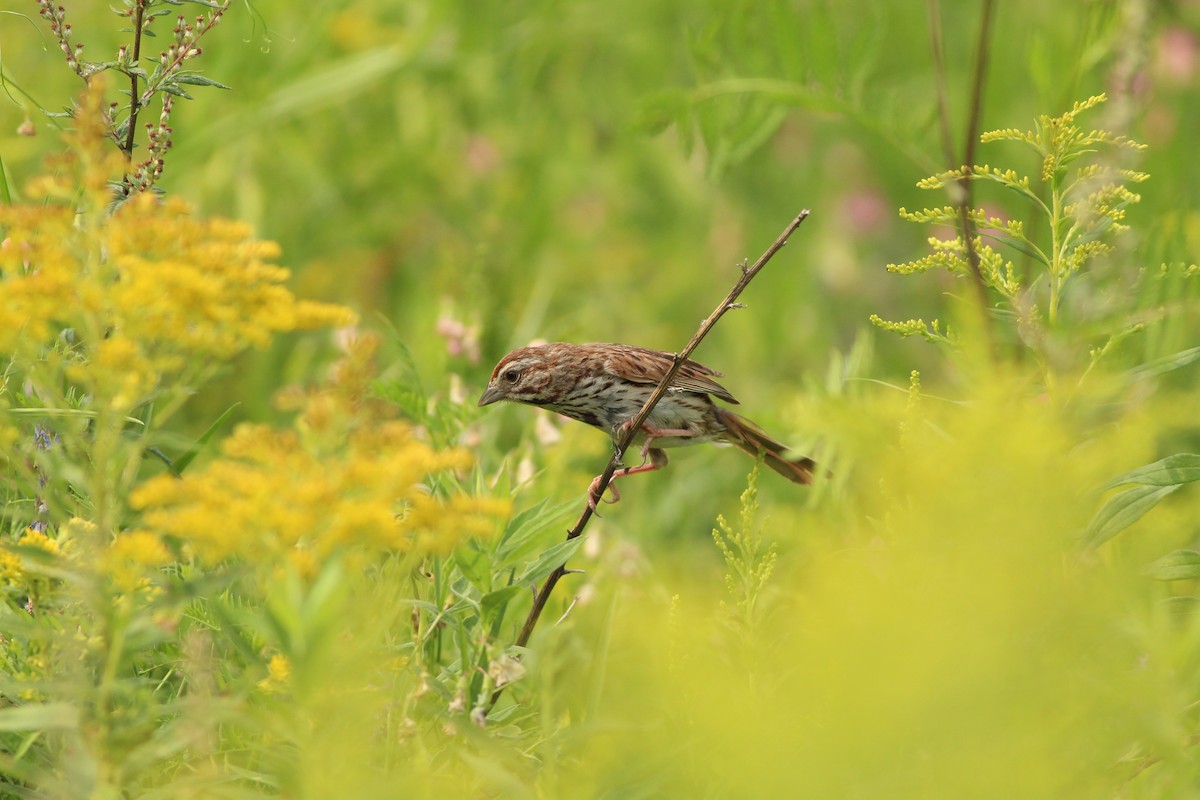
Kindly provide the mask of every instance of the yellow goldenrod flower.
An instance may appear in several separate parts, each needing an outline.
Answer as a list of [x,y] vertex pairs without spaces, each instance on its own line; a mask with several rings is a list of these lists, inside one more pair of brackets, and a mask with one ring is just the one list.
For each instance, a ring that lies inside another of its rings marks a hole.
[[293,430],[280,430],[262,425],[242,424],[221,445],[221,457],[178,478],[162,475],[135,488],[129,500],[147,528],[182,540],[193,557],[209,564],[237,558],[272,568],[288,561],[304,575],[313,575],[322,561],[335,552],[445,552],[466,538],[490,535],[509,510],[508,501],[432,490],[438,475],[469,468],[472,459],[465,449],[436,450],[405,423],[384,418],[391,410],[368,397],[372,358],[378,343],[374,337],[355,338],[327,384],[307,394],[295,390],[285,393],[286,404],[300,411]]

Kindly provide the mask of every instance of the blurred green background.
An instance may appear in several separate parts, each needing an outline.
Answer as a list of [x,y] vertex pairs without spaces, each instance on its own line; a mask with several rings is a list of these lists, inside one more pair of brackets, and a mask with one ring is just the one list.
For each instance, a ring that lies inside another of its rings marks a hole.
[[[846,368],[848,351],[873,352],[869,376],[902,386],[915,367],[934,385],[945,363],[931,346],[869,329],[870,313],[894,319],[942,317],[950,283],[935,275],[907,279],[887,274],[884,265],[918,257],[930,231],[899,220],[895,209],[944,204],[944,196],[915,189],[915,181],[947,165],[939,143],[927,4],[885,2],[614,0],[607,2],[236,2],[205,45],[196,67],[232,90],[201,88],[174,113],[175,144],[161,186],[209,215],[242,218],[282,246],[300,295],[342,301],[360,310],[368,327],[393,326],[427,392],[447,396],[453,372],[471,401],[503,352],[534,339],[623,342],[678,349],[733,282],[738,260],[755,257],[802,207],[813,216],[744,296],[749,309],[727,316],[696,357],[722,371],[748,414],[784,440],[811,447],[821,432],[807,429],[795,399]],[[1088,95],[1107,90],[1111,99],[1090,122],[1150,144],[1141,167],[1153,175],[1131,216],[1125,269],[1186,258],[1196,238],[1198,4],[1191,2],[1010,2],[996,5],[981,128],[1030,127],[1035,115],[1060,113]],[[9,182],[17,191],[61,145],[50,111],[62,110],[80,89],[30,2],[4,0],[0,39],[7,98],[0,106],[0,153]],[[315,337],[296,337],[243,359],[218,389],[197,398],[190,411],[197,431],[237,400],[240,416],[269,417],[272,389],[310,374],[330,348]],[[731,490],[712,500],[711,486],[737,486],[748,465],[736,455],[685,453],[690,480],[652,475],[659,517],[692,504],[700,528],[736,500]],[[943,3],[948,101],[960,158],[980,4]],[[68,15],[89,59],[106,58],[124,38],[107,3],[67,3]],[[603,436],[569,430],[564,481],[594,473],[607,446]],[[505,408],[487,432],[504,450],[531,438],[529,411]],[[980,147],[977,160],[1037,171],[1027,155],[996,145]],[[453,348],[457,322],[479,343]],[[792,489],[764,480],[767,495]],[[27,119],[37,135],[17,134]]]
[[[1183,489],[1138,531],[1095,553],[1074,548],[1112,476],[1176,451],[1195,450],[1195,365],[1121,396],[1098,389],[1074,406],[1070,370],[1049,402],[1028,361],[964,379],[970,360],[871,328],[867,317],[947,319],[964,287],[942,274],[896,277],[885,266],[924,256],[930,229],[900,221],[896,209],[945,205],[945,194],[916,189],[916,181],[951,164],[941,149],[929,15],[940,14],[952,137],[961,159],[981,4],[743,0],[263,2],[233,4],[195,66],[231,90],[200,87],[175,109],[174,145],[161,186],[208,216],[241,218],[281,245],[298,294],[353,305],[366,327],[390,331],[386,376],[429,397],[428,428],[474,448],[486,479],[534,475],[517,494],[516,509],[578,500],[609,454],[605,435],[520,407],[474,409],[495,360],[535,338],[681,348],[739,273],[803,207],[813,214],[697,352],[765,429],[834,467],[834,479],[804,492],[767,473],[756,523],[780,555],[758,627],[725,624],[737,597],[710,536],[718,512],[735,519],[750,460],[706,447],[672,455],[672,468],[625,483],[625,501],[591,526],[569,577],[552,600],[526,660],[531,676],[513,691],[531,715],[445,733],[446,697],[425,696],[435,752],[458,735],[471,792],[415,788],[413,796],[613,797],[796,796],[795,767],[805,762],[813,797],[1195,797],[1199,627],[1178,623],[1169,589],[1145,576],[1147,562],[1197,541],[1195,486]],[[1194,262],[1199,251],[1200,1],[1012,0],[996,3],[980,129],[1022,128],[1102,91],[1110,101],[1080,121],[1148,144],[1136,167],[1151,174],[1126,221],[1132,229],[1077,295],[1101,308],[1162,262]],[[80,91],[31,1],[0,0],[0,159],[14,193],[62,148],[54,117]],[[235,419],[275,419],[270,395],[282,384],[312,382],[336,351],[336,337],[306,334],[243,357],[189,404],[184,426],[193,437],[236,402]],[[379,720],[364,690],[333,725],[319,725],[298,761],[344,796],[392,796],[394,774],[360,769]],[[1197,345],[1197,313],[1162,280],[1166,322],[1149,332],[1135,365]],[[107,3],[63,1],[88,59],[106,59],[125,38]],[[374,598],[339,613],[330,652],[342,657],[344,629],[382,624],[400,606]],[[982,144],[975,160],[1038,175],[1041,167],[1019,148]],[[327,668],[322,685],[377,688],[376,673]],[[456,761],[401,760],[440,789]],[[981,186],[977,199],[991,212],[1023,219],[1028,211]],[[560,540],[573,506],[546,526],[546,547]],[[905,395],[911,369],[921,370],[921,401]],[[381,786],[376,794],[342,785],[347,776]],[[496,638],[512,642],[519,609]],[[535,791],[510,778],[537,772]]]

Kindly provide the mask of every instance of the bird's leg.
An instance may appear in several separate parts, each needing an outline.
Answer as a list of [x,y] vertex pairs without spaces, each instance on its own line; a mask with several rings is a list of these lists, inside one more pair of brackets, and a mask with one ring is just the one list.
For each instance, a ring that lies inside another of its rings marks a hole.
[[[608,487],[613,496],[613,500],[607,502],[614,504],[620,501],[620,495],[616,488],[615,483],[617,478],[640,473],[654,471],[665,467],[668,463],[668,457],[664,450],[656,448],[648,449],[649,462],[636,467],[629,467],[616,470],[610,480]],[[592,481],[588,491],[588,505],[592,510],[596,511],[598,501],[602,499],[598,493],[600,475]]]
[[[640,450],[644,466],[649,453],[653,448],[653,443],[655,439],[671,437],[688,438],[698,435],[695,431],[685,428],[676,429],[658,428],[645,423],[641,426],[641,430],[645,435],[645,440]],[[629,429],[633,420],[627,420],[619,426],[614,437],[614,441],[618,441]]]

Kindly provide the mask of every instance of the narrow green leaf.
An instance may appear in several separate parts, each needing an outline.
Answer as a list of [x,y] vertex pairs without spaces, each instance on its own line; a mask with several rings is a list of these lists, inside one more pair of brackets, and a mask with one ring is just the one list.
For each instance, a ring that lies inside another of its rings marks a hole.
[[24,705],[0,710],[0,731],[48,730],[53,729],[65,730],[78,728],[79,722],[79,712],[73,705],[61,702]]
[[510,521],[500,539],[495,550],[495,558],[499,570],[524,555],[535,542],[537,538],[551,528],[558,528],[579,508],[578,500],[573,499],[548,508],[548,501],[543,501],[530,508],[515,515]]
[[194,459],[204,448],[208,444],[232,413],[241,403],[235,402],[222,413],[205,431],[196,441],[172,466],[172,472],[178,476],[183,473]]
[[1005,232],[989,229],[980,229],[981,235],[1031,258],[1044,265],[1049,266],[1049,259],[1036,246],[1024,239],[1013,236]]
[[1157,580],[1170,581],[1200,578],[1200,552],[1192,550],[1178,550],[1167,554],[1150,564],[1146,569],[1146,573]]
[[1200,359],[1200,347],[1194,347],[1177,353],[1155,359],[1140,365],[1128,371],[1127,375],[1134,379],[1143,379],[1167,373],[1188,365]]
[[10,188],[2,157],[0,159],[0,200],[6,205],[12,205],[12,200]]
[[1166,496],[1178,489],[1179,484],[1165,486],[1136,486],[1111,497],[1101,508],[1092,521],[1084,535],[1084,546],[1094,548],[1110,539],[1122,530],[1132,525]]
[[577,537],[557,544],[544,551],[538,558],[528,564],[524,570],[514,583],[524,586],[533,583],[538,583],[558,567],[564,565],[576,551],[582,543],[584,537]]
[[267,99],[260,112],[265,117],[288,117],[301,114],[310,114],[327,105],[345,102],[373,85],[380,83],[407,62],[408,56],[405,49],[393,44],[352,55],[310,71],[291,83],[282,86]]
[[174,81],[178,83],[201,86],[211,86],[222,89],[231,89],[231,87],[220,83],[201,74],[195,73],[182,73],[174,76]]
[[172,95],[175,96],[190,100],[194,98],[184,90],[179,87],[174,81],[169,82],[165,82],[161,85],[160,90]]
[[1136,484],[1146,486],[1173,486],[1200,480],[1200,454],[1180,453],[1162,459],[1158,461],[1133,470],[1122,475],[1109,482],[1104,488],[1107,489],[1129,484]]

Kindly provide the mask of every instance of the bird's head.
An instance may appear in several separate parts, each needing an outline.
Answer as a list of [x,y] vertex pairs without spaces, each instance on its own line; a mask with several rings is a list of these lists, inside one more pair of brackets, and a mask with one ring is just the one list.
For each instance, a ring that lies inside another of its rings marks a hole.
[[553,366],[562,347],[557,343],[520,347],[502,358],[493,371],[487,387],[477,405],[484,406],[503,400],[539,405],[553,402],[555,395]]

